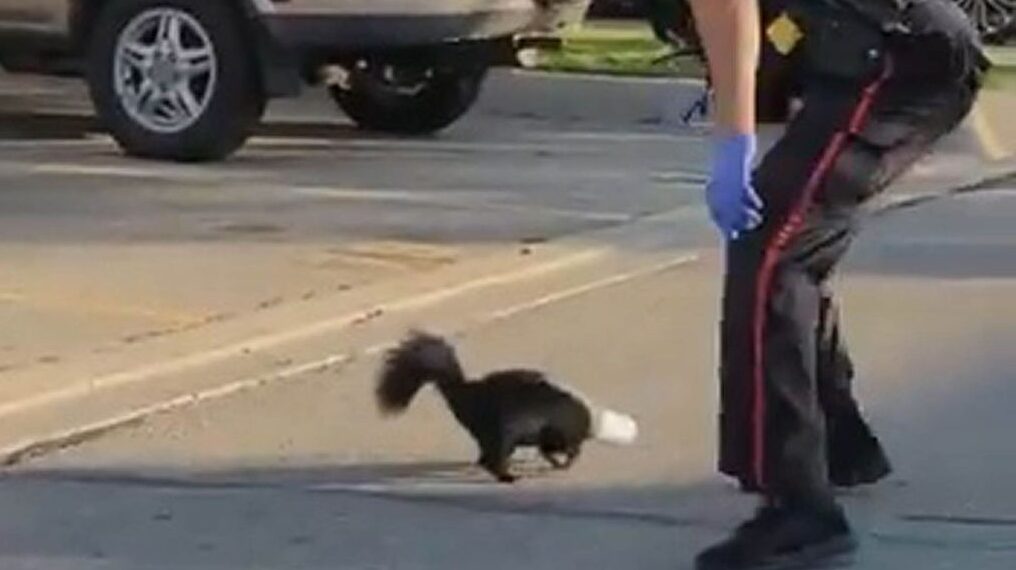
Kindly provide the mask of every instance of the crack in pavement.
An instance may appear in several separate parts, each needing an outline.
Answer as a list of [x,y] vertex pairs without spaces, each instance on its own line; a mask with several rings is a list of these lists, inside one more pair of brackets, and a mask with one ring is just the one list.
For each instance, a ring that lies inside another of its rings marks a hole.
[[996,543],[974,540],[967,540],[932,538],[928,538],[897,533],[889,533],[877,531],[873,531],[869,533],[872,538],[878,541],[889,545],[905,547],[915,547],[947,551],[969,551],[987,553],[1016,552],[1016,540],[1010,542]]
[[999,527],[1012,528],[1016,529],[1016,518],[1008,517],[989,517],[942,515],[916,514],[908,514],[900,517],[903,521],[918,523],[942,524],[959,526],[982,527]]
[[875,218],[945,199],[974,193],[995,191],[1016,184],[1016,172],[1011,171],[989,177],[976,182],[951,188],[941,191],[922,193],[911,195],[905,195],[896,200],[889,198],[883,203],[874,207],[872,214]]

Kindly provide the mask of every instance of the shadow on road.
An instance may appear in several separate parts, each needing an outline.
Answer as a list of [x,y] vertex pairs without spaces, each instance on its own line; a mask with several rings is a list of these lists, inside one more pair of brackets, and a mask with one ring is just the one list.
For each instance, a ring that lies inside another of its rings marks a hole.
[[[521,468],[530,475],[516,487],[497,485],[467,463],[452,461],[337,465],[246,466],[205,469],[198,467],[37,467],[29,465],[0,479],[0,561],[5,569],[38,568],[133,569],[137,568],[436,569],[530,569],[591,568],[648,570],[689,567],[692,553],[719,537],[751,511],[753,501],[718,481],[635,482],[608,486],[572,481],[568,475],[551,477],[524,461]],[[968,358],[930,359],[878,378],[889,385],[904,381],[910,390],[880,399],[873,415],[897,463],[898,475],[886,485],[842,494],[865,545],[856,569],[915,568],[1009,569],[1016,552],[1016,503],[1009,489],[1016,473],[1010,442],[1014,360],[1000,346],[969,353]]]

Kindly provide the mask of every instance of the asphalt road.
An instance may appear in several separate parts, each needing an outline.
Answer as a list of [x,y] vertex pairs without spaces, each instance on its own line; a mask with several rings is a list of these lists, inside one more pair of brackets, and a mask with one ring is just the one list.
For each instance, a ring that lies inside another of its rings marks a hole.
[[[272,106],[261,135],[230,162],[190,167],[124,159],[109,139],[91,130],[87,99],[80,82],[23,76],[0,76],[0,212],[0,318],[11,325],[0,331],[0,372],[25,370],[225,321],[274,307],[414,275],[480,255],[624,223],[686,206],[698,206],[706,148],[702,130],[678,124],[679,108],[698,96],[699,86],[655,80],[569,79],[505,73],[493,77],[477,110],[451,130],[435,138],[395,139],[365,135],[350,128],[320,91]],[[984,157],[1001,145],[975,128],[1002,116],[1003,107],[946,143],[937,159],[926,163],[897,193],[935,192],[990,176]]]
[[[123,159],[107,139],[88,132],[73,86],[43,84],[35,101],[68,123],[54,136],[0,140],[0,343],[0,453],[9,465],[0,479],[0,569],[266,568],[417,569],[444,568],[687,568],[694,551],[732,527],[752,506],[713,476],[717,246],[699,203],[705,146],[701,131],[672,124],[669,106],[695,94],[690,86],[504,75],[472,117],[438,138],[408,140],[368,137],[334,119],[319,96],[276,107],[263,134],[233,160],[218,165],[182,166]],[[887,197],[900,206],[872,219],[840,282],[869,411],[891,449],[899,473],[890,483],[845,497],[866,547],[855,568],[1011,568],[1016,555],[1016,504],[1007,488],[1016,471],[1010,440],[1016,280],[1013,183],[1003,182],[952,195],[947,191],[1010,170],[1011,163],[990,161],[976,126],[970,126]],[[521,364],[543,367],[602,402],[636,414],[644,430],[638,446],[622,449],[591,447],[573,472],[550,473],[524,458],[525,483],[510,489],[490,484],[469,465],[475,451],[430,394],[402,421],[381,422],[370,400],[370,381],[380,351],[413,325],[453,335],[470,370]]]
[[[108,138],[88,132],[80,85],[73,82],[20,78],[37,84],[34,92],[23,85],[10,88],[8,108],[18,112],[28,134],[0,139],[0,318],[10,325],[0,332],[0,370],[22,369],[135,340],[194,328],[258,310],[446,266],[478,254],[620,223],[694,202],[701,181],[702,139],[693,129],[645,128],[636,119],[592,122],[573,117],[542,118],[519,107],[499,108],[500,82],[492,84],[488,107],[437,138],[395,139],[368,136],[347,126],[319,93],[274,107],[269,118],[280,117],[234,159],[217,165],[187,166],[124,159]],[[27,113],[59,113],[42,126]],[[54,127],[55,136],[31,137]],[[520,99],[537,96],[521,88]]]
[[[539,366],[596,399],[637,415],[644,433],[632,448],[591,447],[571,473],[550,473],[532,458],[521,458],[518,469],[528,477],[515,488],[498,487],[469,465],[475,451],[432,394],[427,393],[405,419],[379,420],[369,397],[376,356],[368,352],[338,370],[309,373],[254,390],[166,413],[84,444],[28,462],[8,472],[0,487],[0,561],[4,568],[340,568],[344,569],[517,568],[689,568],[693,552],[726,533],[752,505],[712,475],[715,392],[713,368],[717,259],[707,251],[695,262],[661,267],[656,262],[665,252],[627,251],[627,255],[598,261],[599,269],[613,275],[634,256],[644,267],[621,281],[582,280],[593,285],[546,303],[532,303],[498,320],[477,321],[478,304],[453,300],[416,319],[456,335],[462,357],[472,372],[516,364]],[[1015,243],[1008,229],[1016,198],[1012,189],[999,189],[929,203],[872,220],[841,280],[850,338],[861,370],[860,389],[872,418],[891,451],[898,472],[887,484],[843,496],[865,546],[853,568],[951,568],[1008,569],[1016,557],[1016,499],[1009,488],[1016,471],[1011,442],[1016,307],[1010,301],[1016,289]],[[504,308],[509,294],[488,292],[482,302]]]

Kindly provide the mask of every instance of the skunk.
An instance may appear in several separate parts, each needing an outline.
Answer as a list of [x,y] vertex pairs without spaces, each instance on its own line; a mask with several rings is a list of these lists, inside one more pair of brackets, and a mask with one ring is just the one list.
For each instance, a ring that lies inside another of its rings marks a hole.
[[411,333],[396,347],[388,351],[377,380],[376,397],[380,411],[387,416],[404,412],[422,387],[433,382],[456,419],[475,440],[479,448],[478,464],[501,482],[511,483],[518,479],[510,471],[510,460],[517,447],[535,447],[554,469],[570,468],[580,454],[583,443],[590,439],[621,445],[632,444],[638,435],[637,423],[627,415],[593,406],[580,395],[553,384],[540,371],[524,369],[497,370],[474,382],[467,379],[453,347],[441,337],[418,331]]

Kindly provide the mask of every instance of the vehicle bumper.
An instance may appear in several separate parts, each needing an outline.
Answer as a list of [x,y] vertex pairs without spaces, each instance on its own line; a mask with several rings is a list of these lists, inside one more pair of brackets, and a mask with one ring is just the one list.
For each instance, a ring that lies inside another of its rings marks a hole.
[[276,4],[262,15],[272,35],[283,44],[292,48],[337,51],[366,50],[374,48],[392,49],[460,41],[490,39],[530,33],[548,33],[582,20],[590,0],[447,0],[428,2],[412,0],[391,3],[364,0],[343,2],[323,0],[292,0],[285,3]]

